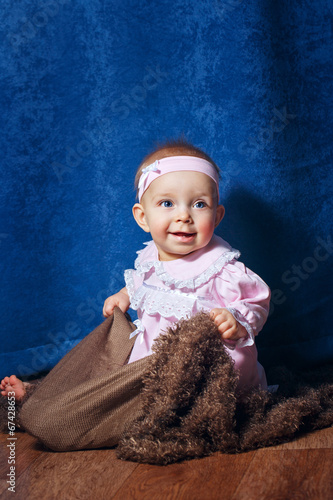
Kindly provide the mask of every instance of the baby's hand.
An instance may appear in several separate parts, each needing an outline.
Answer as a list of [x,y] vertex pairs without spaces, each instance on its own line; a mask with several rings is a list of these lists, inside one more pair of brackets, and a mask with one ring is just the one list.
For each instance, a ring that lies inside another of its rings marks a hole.
[[238,340],[244,338],[248,335],[246,328],[236,321],[234,317],[227,309],[223,308],[216,308],[211,310],[210,315],[216,325],[224,340]]
[[108,317],[112,315],[115,307],[118,306],[124,314],[129,308],[130,304],[130,300],[127,292],[126,287],[125,287],[117,293],[107,298],[104,303],[103,312],[104,317]]

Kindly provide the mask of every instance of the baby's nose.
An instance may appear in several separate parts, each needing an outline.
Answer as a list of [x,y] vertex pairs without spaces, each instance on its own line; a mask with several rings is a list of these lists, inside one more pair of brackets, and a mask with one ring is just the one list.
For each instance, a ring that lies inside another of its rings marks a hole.
[[178,213],[177,220],[184,223],[188,223],[192,221],[191,215],[190,214],[188,210],[184,209]]

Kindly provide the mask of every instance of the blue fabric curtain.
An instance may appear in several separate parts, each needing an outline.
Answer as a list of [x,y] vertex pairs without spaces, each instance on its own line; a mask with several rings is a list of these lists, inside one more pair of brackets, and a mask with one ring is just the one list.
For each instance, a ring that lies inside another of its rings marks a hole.
[[333,340],[331,324],[333,243],[331,151],[332,111],[332,28],[333,6],[331,0],[197,0],[152,1],[124,0],[20,0],[1,3],[1,146],[2,160],[0,249],[1,253],[1,335],[0,376],[13,373],[29,375],[50,369],[68,350],[102,321],[103,299],[123,286],[123,269],[130,268],[147,235],[136,226],[130,210],[135,200],[132,180],[139,161],[158,141],[183,135],[209,153],[222,169],[221,195],[227,214],[216,232],[242,252],[242,260],[269,284],[273,292],[271,316],[258,339],[260,359],[264,365],[281,364],[308,367],[333,360]]

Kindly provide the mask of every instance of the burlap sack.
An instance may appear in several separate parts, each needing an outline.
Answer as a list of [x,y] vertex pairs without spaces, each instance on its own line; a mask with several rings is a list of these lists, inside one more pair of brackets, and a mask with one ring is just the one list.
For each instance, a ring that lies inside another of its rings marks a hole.
[[113,316],[107,319],[86,337],[61,360],[46,377],[29,399],[23,404],[20,414],[20,421],[23,428],[53,450],[63,451],[107,447],[116,445],[125,430],[127,430],[132,420],[140,415],[140,406],[139,402],[143,379],[148,358],[129,364],[125,364],[133,346],[135,339],[129,339],[130,333],[136,328],[117,307]]

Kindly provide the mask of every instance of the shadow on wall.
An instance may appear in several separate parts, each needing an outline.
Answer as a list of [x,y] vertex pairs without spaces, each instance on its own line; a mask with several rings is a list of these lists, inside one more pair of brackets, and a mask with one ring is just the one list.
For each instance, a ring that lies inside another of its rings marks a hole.
[[331,236],[321,236],[314,234],[310,237],[302,231],[302,225],[299,220],[294,223],[274,212],[271,206],[255,197],[243,187],[227,196],[225,202],[226,214],[216,233],[242,252],[240,259],[249,268],[255,272],[270,286],[272,294],[270,314],[264,329],[258,337],[257,343],[260,360],[265,366],[284,364],[295,367],[315,366],[321,363],[329,362],[332,351],[332,339],[329,335],[330,329],[327,312],[330,293],[327,277],[328,266],[332,264],[333,247]]

